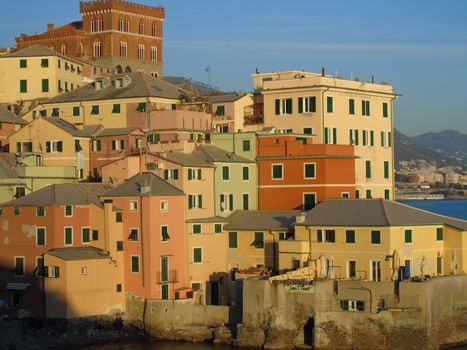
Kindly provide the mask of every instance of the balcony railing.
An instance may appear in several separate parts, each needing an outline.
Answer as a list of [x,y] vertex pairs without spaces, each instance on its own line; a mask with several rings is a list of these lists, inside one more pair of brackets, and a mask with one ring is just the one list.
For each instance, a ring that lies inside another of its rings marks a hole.
[[170,270],[168,271],[157,271],[156,279],[156,283],[158,284],[171,283],[175,283],[179,281],[178,276],[178,271],[176,270]]

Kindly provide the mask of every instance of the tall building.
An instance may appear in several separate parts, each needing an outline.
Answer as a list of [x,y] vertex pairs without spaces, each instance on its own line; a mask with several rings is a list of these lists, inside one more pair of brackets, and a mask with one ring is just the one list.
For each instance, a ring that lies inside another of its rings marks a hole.
[[381,198],[394,199],[393,134],[393,101],[397,96],[392,85],[346,80],[322,74],[299,71],[286,71],[282,72],[262,73],[252,75],[255,92],[255,114],[263,116],[265,127],[275,128],[275,132],[307,134],[314,135],[314,144],[329,144],[354,145],[356,158],[355,163],[355,198]]
[[47,24],[47,31],[41,34],[33,35],[22,35],[16,38],[17,47],[21,49],[36,44],[41,44],[51,48],[62,54],[89,60],[108,66],[116,67],[119,72],[128,72],[141,70],[154,76],[160,76],[162,72],[162,53],[163,23],[165,16],[164,8],[160,7],[147,6],[120,0],[98,0],[100,1],[80,2],[81,21],[69,23],[57,28],[51,23]]

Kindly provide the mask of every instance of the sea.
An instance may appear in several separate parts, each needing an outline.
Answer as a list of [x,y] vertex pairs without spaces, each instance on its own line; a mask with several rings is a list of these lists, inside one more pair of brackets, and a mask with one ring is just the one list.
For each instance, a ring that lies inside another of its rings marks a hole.
[[460,219],[467,220],[467,200],[407,200],[400,203],[402,203],[439,214],[448,216]]

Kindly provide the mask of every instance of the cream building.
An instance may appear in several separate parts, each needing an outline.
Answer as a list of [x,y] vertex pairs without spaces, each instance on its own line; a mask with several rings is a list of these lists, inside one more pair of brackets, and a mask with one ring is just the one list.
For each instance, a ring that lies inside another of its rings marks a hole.
[[356,189],[355,198],[394,198],[393,135],[393,101],[398,96],[394,91],[394,87],[389,85],[347,80],[327,75],[300,71],[286,71],[282,72],[253,74],[253,84],[256,95],[262,97],[262,104],[255,106],[255,112],[264,114],[264,127],[274,127],[276,132],[289,132],[315,135],[313,143],[334,144],[350,144],[355,146],[356,164]]
[[82,73],[83,67],[83,63],[70,57],[64,56],[49,48],[39,45],[34,45],[4,56],[0,56],[0,104],[9,105],[19,104],[20,108],[31,105],[32,101],[51,98],[63,92],[71,91],[83,85],[83,78]]

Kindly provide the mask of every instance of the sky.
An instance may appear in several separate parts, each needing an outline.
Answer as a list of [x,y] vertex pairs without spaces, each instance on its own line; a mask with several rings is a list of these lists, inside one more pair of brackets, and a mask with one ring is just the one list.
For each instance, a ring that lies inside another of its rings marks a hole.
[[[269,0],[158,0],[135,0],[140,3],[165,7],[166,13],[164,28],[164,75],[177,75],[208,83],[206,67],[210,67],[212,85],[228,91],[252,91],[251,75],[257,70],[267,72],[291,69],[319,72],[325,67],[327,73],[349,79],[357,77],[364,81],[370,81],[373,74],[375,82],[386,82],[395,86],[396,92],[402,95],[395,103],[395,127],[409,136],[451,129],[467,134],[467,0],[397,0],[385,1],[363,0],[291,0],[287,1]],[[45,31],[47,22],[52,22],[57,26],[80,19],[78,0],[21,0],[17,1],[0,1],[0,46],[14,45],[14,37],[21,33],[33,34]]]

